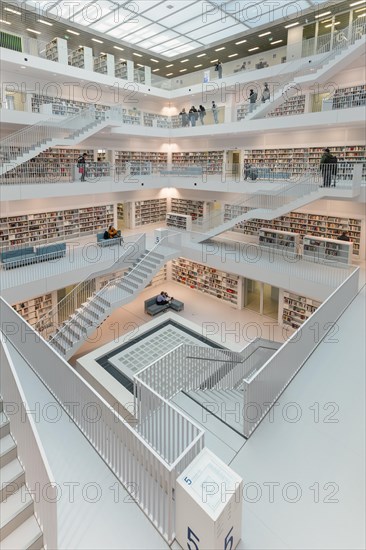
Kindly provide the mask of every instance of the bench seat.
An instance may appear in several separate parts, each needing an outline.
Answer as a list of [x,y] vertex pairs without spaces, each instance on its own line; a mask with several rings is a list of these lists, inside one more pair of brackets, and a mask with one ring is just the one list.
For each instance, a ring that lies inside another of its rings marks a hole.
[[1,261],[5,270],[10,269],[44,261],[48,261],[60,258],[66,256],[66,243],[56,243],[43,246],[37,248],[31,247],[9,251],[1,253]]
[[144,307],[145,313],[150,314],[148,315],[154,316],[170,308],[176,311],[182,311],[184,308],[184,303],[178,300],[173,299],[172,301],[167,304],[159,305],[156,302],[157,296],[155,296],[150,298],[144,302]]
[[104,232],[102,233],[98,233],[97,236],[97,244],[102,247],[107,246],[112,246],[116,244],[122,244],[123,242],[123,237],[117,237],[110,239],[104,239]]

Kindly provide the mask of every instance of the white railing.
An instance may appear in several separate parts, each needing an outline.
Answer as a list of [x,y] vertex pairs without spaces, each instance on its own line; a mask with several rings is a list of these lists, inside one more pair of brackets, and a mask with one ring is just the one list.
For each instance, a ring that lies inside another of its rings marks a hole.
[[[57,512],[57,504],[58,498],[57,487],[33,418],[29,412],[31,408],[28,404],[11,357],[7,349],[7,335],[1,332],[0,352],[1,364],[1,393],[3,400],[4,411],[9,417],[12,435],[16,441],[18,457],[25,471],[27,488],[35,495],[34,502],[34,511],[43,533],[43,546],[52,549],[58,549]],[[46,493],[48,498],[43,497]]]
[[243,382],[244,394],[244,436],[249,437],[290,382],[314,350],[323,339],[335,326],[337,320],[356,295],[358,291],[359,268],[354,268],[352,273],[302,325],[276,353],[255,373]]
[[[168,405],[171,411],[169,418],[175,418],[177,431],[186,443],[186,447],[180,454],[176,452],[171,455],[175,460],[170,464],[156,452],[140,434],[138,423],[136,429],[132,426],[113,408],[64,360],[56,353],[52,347],[35,332],[4,300],[0,297],[0,315],[5,327],[9,326],[9,334],[5,333],[10,342],[26,360],[28,364],[63,408],[140,507],[153,523],[169,544],[173,541],[175,533],[175,482],[178,475],[194,458],[204,446],[204,432],[173,407]],[[88,418],[84,412],[91,404],[97,408],[98,420]],[[170,444],[160,433],[160,455],[167,455],[163,445]],[[19,330],[12,330],[15,325]],[[193,426],[188,428],[188,422]],[[131,422],[136,424],[132,417]]]

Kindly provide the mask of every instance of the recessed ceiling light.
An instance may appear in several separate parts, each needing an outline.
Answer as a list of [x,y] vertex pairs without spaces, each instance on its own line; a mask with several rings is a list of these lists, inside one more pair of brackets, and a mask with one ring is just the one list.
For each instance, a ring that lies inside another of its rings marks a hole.
[[257,36],[259,37],[263,37],[271,34],[271,31],[270,31],[263,33]]
[[120,61],[124,62],[127,60],[124,58],[119,58]]
[[19,15],[21,15],[21,12],[14,10],[10,8],[5,7],[4,10],[11,13]]
[[221,51],[227,48],[223,47],[220,47],[220,48],[215,49],[216,52]]
[[358,18],[365,17],[366,15],[366,13],[358,15]]
[[[329,23],[331,24],[324,25],[324,28],[329,28],[333,26],[333,23]],[[339,25],[341,22],[335,22],[334,25],[335,26]]]
[[215,59],[209,62],[213,63],[216,63],[218,60],[219,59]]
[[20,66],[21,69],[26,69],[26,67],[24,66]]
[[160,68],[156,68],[158,69],[155,69],[151,72],[156,72],[160,71]]
[[92,38],[91,40],[98,43],[102,44],[104,42],[100,40],[95,38]]
[[11,23],[7,21],[0,19],[0,23],[7,24],[7,25],[11,25]]
[[327,11],[320,14],[316,15],[315,14],[315,18],[320,18],[330,14],[331,12],[332,11]]
[[53,24],[44,20],[38,19],[37,21],[48,26],[53,26]]
[[350,7],[353,7],[360,4],[364,3],[366,0],[361,0],[354,2],[350,4]]
[[259,49],[259,47],[255,47],[247,50],[250,51],[248,52],[254,51]]
[[138,57],[142,57],[142,54],[141,54],[134,52],[133,51],[133,55],[137,56]]
[[124,51],[124,48],[117,46],[113,46],[113,48],[117,50]]
[[287,29],[295,26],[299,25],[299,22],[296,22],[289,24],[284,27],[285,28]]
[[244,43],[248,41],[246,40],[242,40],[240,41],[235,43],[235,45],[239,45]]
[[201,64],[197,64],[199,65],[194,66],[194,68],[198,68],[204,66]]
[[68,32],[75,35],[79,36],[81,34],[75,31],[70,29],[66,29],[67,31]]
[[187,71],[187,69],[182,69],[178,72],[183,72]]
[[272,42],[271,43],[272,46],[279,43],[283,42],[283,39],[282,39]]
[[174,74],[173,73],[170,73],[166,74],[166,76],[170,76]]
[[235,54],[228,55],[228,58],[232,58],[233,57],[238,56],[238,53],[233,53]]
[[144,67],[144,65],[139,63],[135,64],[140,67]]
[[169,64],[165,67],[168,68],[174,66],[174,64]]
[[189,61],[188,57],[187,59],[182,60],[179,62],[184,63]]
[[360,13],[358,12],[365,11],[366,9],[366,7],[362,7],[364,8],[360,8],[356,10],[355,9],[355,13]]
[[159,61],[155,59],[151,58],[150,57],[150,61],[151,61],[155,63],[159,63]]
[[198,58],[208,55],[206,53],[202,53],[196,56]]

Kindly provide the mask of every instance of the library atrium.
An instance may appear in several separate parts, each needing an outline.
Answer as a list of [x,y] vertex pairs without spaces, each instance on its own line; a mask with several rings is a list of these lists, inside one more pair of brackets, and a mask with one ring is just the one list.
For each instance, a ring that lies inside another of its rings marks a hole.
[[1,332],[0,409],[0,549],[136,549],[241,550],[365,548],[365,326],[366,180],[365,129],[366,75],[365,64],[366,0],[206,0],[77,0],[30,1],[4,0],[1,4],[0,296]]

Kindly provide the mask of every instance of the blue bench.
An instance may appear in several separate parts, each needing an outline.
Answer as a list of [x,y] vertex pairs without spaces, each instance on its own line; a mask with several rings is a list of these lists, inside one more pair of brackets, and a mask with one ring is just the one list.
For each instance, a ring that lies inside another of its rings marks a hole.
[[168,303],[160,305],[156,303],[157,296],[155,296],[150,298],[144,302],[144,309],[145,313],[150,314],[148,315],[154,316],[170,308],[176,311],[182,311],[184,308],[184,303],[180,301],[174,299]]
[[36,248],[32,247],[25,247],[25,248],[2,252],[0,258],[5,270],[40,262],[52,260],[66,256],[66,243],[55,243]]
[[121,244],[124,242],[122,236],[113,238],[104,239],[104,232],[102,233],[98,233],[97,236],[97,244],[102,247],[115,245],[116,244]]

